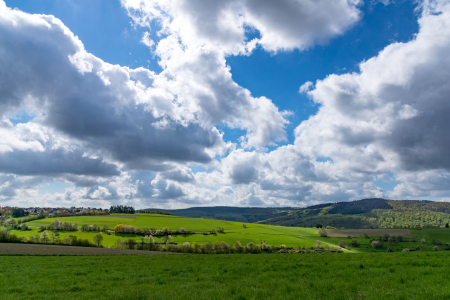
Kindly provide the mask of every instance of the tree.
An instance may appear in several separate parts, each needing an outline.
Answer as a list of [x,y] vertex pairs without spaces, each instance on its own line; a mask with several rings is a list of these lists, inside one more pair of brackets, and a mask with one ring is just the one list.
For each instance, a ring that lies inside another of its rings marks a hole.
[[45,231],[41,234],[42,240],[43,238],[44,243],[47,243],[48,238],[49,234]]
[[101,246],[101,243],[103,239],[103,236],[100,234],[98,234],[94,236],[93,239],[95,244],[99,247]]

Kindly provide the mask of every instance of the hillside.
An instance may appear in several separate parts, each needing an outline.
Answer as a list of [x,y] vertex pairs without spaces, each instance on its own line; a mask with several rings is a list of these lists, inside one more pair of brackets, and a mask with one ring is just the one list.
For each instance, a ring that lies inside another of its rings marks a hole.
[[331,203],[318,205],[292,211],[288,211],[285,215],[275,217],[261,221],[258,223],[276,225],[289,226],[312,227],[317,225],[337,227],[354,228],[368,228],[377,226],[383,228],[406,227],[411,228],[417,226],[443,226],[450,221],[450,203],[414,200],[389,200],[373,198],[349,202]]
[[450,221],[450,203],[419,200],[390,200],[374,198],[348,202],[330,203],[317,205],[304,208],[292,208],[288,207],[276,208],[221,207],[195,207],[186,209],[164,210],[177,216],[212,219],[286,226],[305,227],[314,227],[318,224],[325,226],[352,228],[369,228],[377,226],[382,228],[405,227],[411,228],[417,226],[443,226]]
[[[281,208],[269,208],[247,207],[240,207],[218,206],[216,207],[194,207],[186,209],[164,210],[166,212],[172,213],[177,216],[197,218],[202,218],[223,220],[248,223],[254,223],[272,218],[287,216],[289,212],[298,210],[298,208],[291,208],[287,207]],[[159,210],[150,208],[147,210]]]

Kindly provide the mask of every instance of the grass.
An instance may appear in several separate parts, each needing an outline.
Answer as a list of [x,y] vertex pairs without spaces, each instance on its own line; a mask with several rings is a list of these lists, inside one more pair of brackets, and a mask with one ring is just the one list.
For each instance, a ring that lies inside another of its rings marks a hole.
[[[224,227],[226,234],[206,235],[199,234],[191,235],[173,235],[173,241],[180,244],[185,242],[203,244],[211,242],[224,242],[232,244],[239,240],[243,245],[252,242],[258,244],[263,240],[266,244],[279,246],[284,243],[287,247],[294,247],[301,246],[310,247],[315,245],[317,240],[321,241],[323,245],[337,246],[342,239],[348,243],[348,252],[362,253],[367,252],[385,252],[388,247],[398,253],[403,249],[417,249],[421,244],[405,238],[405,242],[390,245],[386,241],[383,249],[374,249],[371,245],[371,239],[366,239],[362,237],[354,238],[346,238],[320,237],[316,228],[287,227],[248,223],[243,227],[244,223],[210,219],[194,218],[160,215],[139,214],[129,215],[138,218],[134,219],[121,218],[122,214],[111,217],[95,216],[63,217],[58,219],[62,222],[77,223],[79,227],[84,224],[96,224],[100,226],[107,225],[112,229],[116,224],[125,224],[143,228],[151,228],[160,229],[167,226],[171,229],[179,229],[183,227],[187,230],[199,232],[209,231],[218,227]],[[431,239],[441,239],[443,244],[450,242],[450,229],[441,228],[439,229],[410,229],[411,233],[419,241],[424,237],[426,242],[421,249],[427,251],[432,251]],[[51,225],[57,218],[46,218],[26,223],[31,227],[32,231],[12,231],[19,236],[24,235],[28,237],[36,235],[39,225]],[[120,236],[103,234],[104,239],[102,244],[109,247],[116,245],[120,240],[124,241],[130,238],[140,241],[142,237],[133,234]],[[61,238],[70,235],[75,235],[79,238],[84,238],[92,241],[97,232],[61,232]],[[361,246],[353,248],[350,243],[352,239],[356,239]],[[162,242],[161,238],[155,237],[155,242]],[[441,251],[445,245],[439,245]]]
[[[173,236],[173,240],[178,243],[193,242],[199,243],[218,242],[222,241],[234,244],[237,240],[244,244],[251,242],[259,244],[264,241],[268,244],[277,246],[284,244],[289,247],[296,247],[300,245],[308,247],[315,245],[318,235],[316,229],[306,228],[276,226],[248,223],[246,223],[246,228],[243,227],[243,223],[219,220],[158,215],[140,214],[135,214],[136,219],[131,219],[116,217],[88,216],[57,218],[62,222],[77,223],[79,228],[84,224],[96,224],[100,226],[107,225],[112,229],[115,225],[120,224],[132,225],[136,227],[160,229],[167,226],[171,229],[179,229],[183,227],[187,230],[198,232],[203,232],[222,227],[225,229],[226,234],[218,234],[205,236],[201,234],[191,235],[179,235]],[[56,218],[47,218],[26,223],[32,230],[27,232],[15,230],[11,232],[19,236],[25,235],[28,237],[40,232],[35,232],[39,226],[43,225],[48,226],[54,222]],[[109,247],[115,245],[118,240],[126,240],[130,237],[140,241],[141,237],[133,234],[120,236],[103,234],[104,239],[102,244]],[[75,235],[79,238],[85,238],[92,241],[92,237],[98,233],[80,232],[61,232],[61,238],[70,235]],[[305,239],[299,236],[308,236],[312,238]],[[154,237],[156,241],[160,242],[161,238]],[[49,234],[53,230],[47,230]]]
[[449,252],[437,252],[433,253],[415,252],[413,253],[380,253],[347,255],[343,254],[263,255],[200,255],[158,256],[0,256],[1,265],[0,274],[0,299],[6,299],[206,299],[446,299],[450,298],[450,286],[443,279],[448,272],[447,262],[450,257]]

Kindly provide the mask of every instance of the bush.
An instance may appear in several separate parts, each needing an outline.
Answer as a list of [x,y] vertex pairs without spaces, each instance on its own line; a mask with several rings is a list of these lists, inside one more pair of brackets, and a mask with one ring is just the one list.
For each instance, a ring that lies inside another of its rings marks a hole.
[[321,247],[321,243],[318,239],[316,242],[316,247],[319,248]]
[[390,248],[387,248],[387,252],[392,252],[394,251]]
[[425,243],[426,241],[423,237],[421,240],[421,243]]
[[320,236],[323,237],[328,237],[328,235],[326,231],[327,230],[321,229],[319,231]]
[[398,237],[398,241],[401,242],[403,242],[403,238],[404,240],[403,236],[399,235]]
[[354,247],[358,247],[359,245],[358,241],[355,239],[354,238],[351,242],[351,245]]
[[406,248],[401,251],[403,252],[410,252],[410,249]]
[[439,251],[439,248],[436,246],[434,246],[433,249],[433,251]]
[[339,245],[341,248],[345,248],[347,245],[346,241],[345,240],[341,240],[339,243]]
[[377,248],[378,249],[383,248],[383,242],[381,241],[372,241],[371,245],[373,248]]

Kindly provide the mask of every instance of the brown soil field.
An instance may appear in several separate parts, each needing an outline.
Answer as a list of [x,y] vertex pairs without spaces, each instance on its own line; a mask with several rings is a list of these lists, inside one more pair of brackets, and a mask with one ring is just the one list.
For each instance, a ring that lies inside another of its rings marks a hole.
[[391,236],[399,236],[399,235],[406,238],[411,238],[412,236],[408,229],[353,229],[351,230],[326,230],[327,233],[329,237],[346,237],[350,236],[353,237],[357,237],[364,236],[364,232],[365,233],[369,236],[385,236],[383,235],[388,234]]
[[137,219],[137,217],[135,216],[126,216],[110,215],[98,215],[95,217],[107,217],[122,218],[133,219]]
[[12,255],[12,254],[35,255],[160,255],[181,254],[183,253],[173,253],[153,251],[145,251],[121,249],[100,248],[90,247],[65,246],[53,245],[9,243],[0,243],[0,254],[7,254]]

